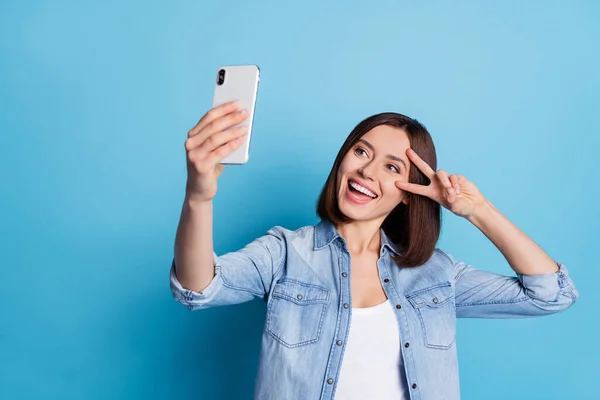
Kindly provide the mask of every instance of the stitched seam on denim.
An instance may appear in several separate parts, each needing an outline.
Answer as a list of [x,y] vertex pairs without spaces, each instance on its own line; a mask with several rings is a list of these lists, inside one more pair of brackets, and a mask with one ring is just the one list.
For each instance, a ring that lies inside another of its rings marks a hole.
[[324,299],[298,300],[295,297],[280,293],[273,293],[273,297],[287,300],[292,302],[295,304],[302,306],[307,305],[318,304],[327,303],[327,297]]
[[315,342],[318,341],[321,335],[322,328],[324,320],[325,310],[326,312],[327,303],[326,303],[324,304],[323,304],[321,313],[319,325],[317,330],[317,334],[315,340]]
[[[338,281],[340,289],[339,301],[337,305],[337,312],[335,333],[334,340],[339,337],[342,308],[342,302],[343,290],[341,289],[343,285],[343,278],[338,273]],[[337,347],[332,345],[330,352],[330,356],[326,368],[326,378],[327,375],[331,376],[330,372],[334,357],[332,356],[337,349]],[[334,246],[338,251],[338,272],[343,269],[343,250],[342,246]],[[349,335],[351,329],[346,329],[343,345],[341,347],[339,357],[342,361],[345,353],[346,345]],[[336,379],[332,388],[331,389],[331,396],[333,397],[337,388],[338,380]],[[348,274],[347,278],[348,285],[350,285],[351,279],[351,266],[349,263],[348,268]],[[339,362],[335,374],[338,378],[341,370],[342,362]],[[321,393],[321,399],[328,388],[328,384],[324,384]],[[349,326],[351,324],[351,319],[352,311],[350,307],[348,317]]]
[[[444,251],[438,248],[435,248],[434,251],[446,258],[450,263],[450,267],[453,268],[455,267],[453,262],[449,255]],[[460,278],[464,273],[465,272],[453,277],[454,281],[458,281]],[[466,265],[464,266],[469,266],[469,264],[462,262]]]
[[435,309],[441,308],[441,307],[445,305],[453,299],[453,296],[449,296],[441,302],[435,303],[433,305],[428,302],[417,303],[414,299],[411,298],[407,299],[415,308],[419,308],[419,309],[425,306]]
[[189,295],[188,292],[192,292],[190,290],[186,289],[182,292],[177,296],[176,295],[176,300],[177,300],[190,310],[192,306],[193,308],[192,300]]
[[564,273],[559,269],[556,273],[558,276],[557,280],[559,288],[563,289],[567,286],[568,286],[567,278]]
[[420,310],[416,310],[418,311],[419,319],[420,319],[424,337],[424,345],[429,348],[444,349],[449,349],[452,345],[454,342],[456,337],[453,338],[449,345],[438,345],[429,343],[427,337],[426,331],[427,331],[423,318],[420,312]]
[[522,298],[524,299],[514,300],[497,301],[487,302],[483,302],[465,303],[457,304],[456,307],[472,306],[477,305],[482,305],[503,304],[514,304],[523,302],[533,300],[533,298]]
[[290,278],[283,278],[279,280],[278,279],[277,283],[284,283],[288,282],[300,285],[309,288],[315,288],[321,290],[325,292],[329,292],[329,289],[325,287],[300,281]]
[[421,324],[423,333],[424,341],[424,345],[427,347],[443,349],[447,349],[451,346],[455,339],[453,339],[449,345],[438,345],[429,343],[427,337],[427,329],[424,320],[420,311],[421,310],[417,310],[417,313],[419,317]]
[[315,228],[316,233],[315,234],[315,245],[314,247],[318,250],[322,249],[329,245],[333,242],[339,237],[340,237],[339,234],[335,233],[327,242],[323,243],[319,243],[317,242],[322,242],[324,241],[324,237],[319,236],[319,231]]
[[272,278],[271,285],[272,285],[273,280],[275,280],[278,275],[283,268],[283,266],[287,257],[287,241],[283,241],[283,239],[281,240],[285,243],[282,243],[283,250],[283,254],[281,260],[277,269],[274,273]]
[[564,293],[566,294],[564,295],[569,295],[567,296],[571,298],[571,304],[574,304],[577,300],[577,299],[574,292],[573,291],[569,291]]
[[[263,293],[249,289],[240,287],[238,287],[227,282],[227,281],[225,277],[222,272],[221,275],[222,285],[230,289],[242,291],[250,293],[254,295],[261,296],[263,295]],[[221,267],[218,268],[221,269]]]
[[447,253],[443,251],[438,248],[435,248],[434,251],[443,256],[449,261],[452,266],[453,264],[452,259],[449,257]]
[[318,250],[322,248],[322,246],[320,246],[320,242],[319,231],[316,226],[314,229],[314,248]]
[[416,311],[419,317],[421,323],[424,341],[424,344],[426,347],[440,349],[449,349],[455,341],[455,336],[453,339],[450,343],[449,345],[441,345],[431,344],[428,342],[427,335],[427,329],[420,308],[416,308]]
[[446,283],[436,285],[413,292],[406,295],[408,299],[415,297],[423,293],[436,289],[444,287],[450,287],[452,286],[450,282],[444,282]]
[[268,329],[267,328],[267,333],[271,336],[277,341],[286,347],[291,348],[301,347],[302,346],[317,342],[318,340],[318,336],[317,338],[295,344],[290,344],[286,342],[275,334],[272,330]]
[[322,307],[319,325],[316,334],[315,338],[309,339],[309,340],[293,344],[288,343],[277,335],[271,328],[271,319],[272,311],[271,313],[272,306],[272,302],[268,307],[268,315],[266,327],[266,331],[279,342],[285,346],[290,348],[299,347],[308,344],[316,342],[320,337],[322,325],[324,318],[326,304],[323,304]]
[[224,286],[230,289],[246,292],[250,293],[257,296],[262,296],[264,293],[250,289],[239,287],[230,284],[229,285],[223,277],[222,279],[223,283],[223,287]]

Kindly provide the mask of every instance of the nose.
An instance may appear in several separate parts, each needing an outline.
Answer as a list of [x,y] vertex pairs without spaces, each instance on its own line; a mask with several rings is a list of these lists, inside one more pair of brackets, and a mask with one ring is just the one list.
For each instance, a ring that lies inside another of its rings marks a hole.
[[364,164],[358,171],[360,175],[366,179],[373,181],[375,180],[375,167],[373,162],[369,162],[369,163]]

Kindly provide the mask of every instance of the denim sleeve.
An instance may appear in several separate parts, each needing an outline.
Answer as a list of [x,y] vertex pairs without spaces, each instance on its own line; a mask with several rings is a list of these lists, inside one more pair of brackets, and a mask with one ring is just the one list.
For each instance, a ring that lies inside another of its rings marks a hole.
[[175,261],[173,260],[170,272],[170,286],[173,298],[190,310],[194,310],[218,306],[238,304],[249,301],[255,298],[264,298],[269,291],[271,284],[276,273],[280,268],[285,258],[285,243],[281,233],[277,228],[272,228],[263,236],[250,243],[240,250],[219,256],[214,252],[215,275],[207,287],[200,292],[183,288],[177,277]]
[[462,262],[454,260],[451,255],[446,254],[452,262],[455,287],[456,315],[460,318],[516,318],[540,316],[554,313],[567,309],[578,299],[579,295],[565,265],[556,261],[559,270],[555,273],[532,275],[517,274],[511,277],[480,270]]

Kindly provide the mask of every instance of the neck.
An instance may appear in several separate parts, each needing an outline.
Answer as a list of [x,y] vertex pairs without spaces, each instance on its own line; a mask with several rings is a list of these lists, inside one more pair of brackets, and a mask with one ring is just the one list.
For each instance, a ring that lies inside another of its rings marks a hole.
[[376,220],[371,221],[353,221],[336,226],[337,230],[346,242],[349,251],[353,254],[360,255],[374,252],[378,254],[381,247],[381,239],[380,232],[381,222]]

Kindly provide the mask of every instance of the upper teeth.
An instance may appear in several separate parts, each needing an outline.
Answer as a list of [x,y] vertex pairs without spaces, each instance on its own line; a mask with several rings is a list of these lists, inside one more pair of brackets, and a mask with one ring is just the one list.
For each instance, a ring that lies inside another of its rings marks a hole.
[[377,195],[369,190],[365,188],[353,181],[352,180],[349,184],[351,187],[360,192],[367,195],[368,196],[373,198],[377,197]]

